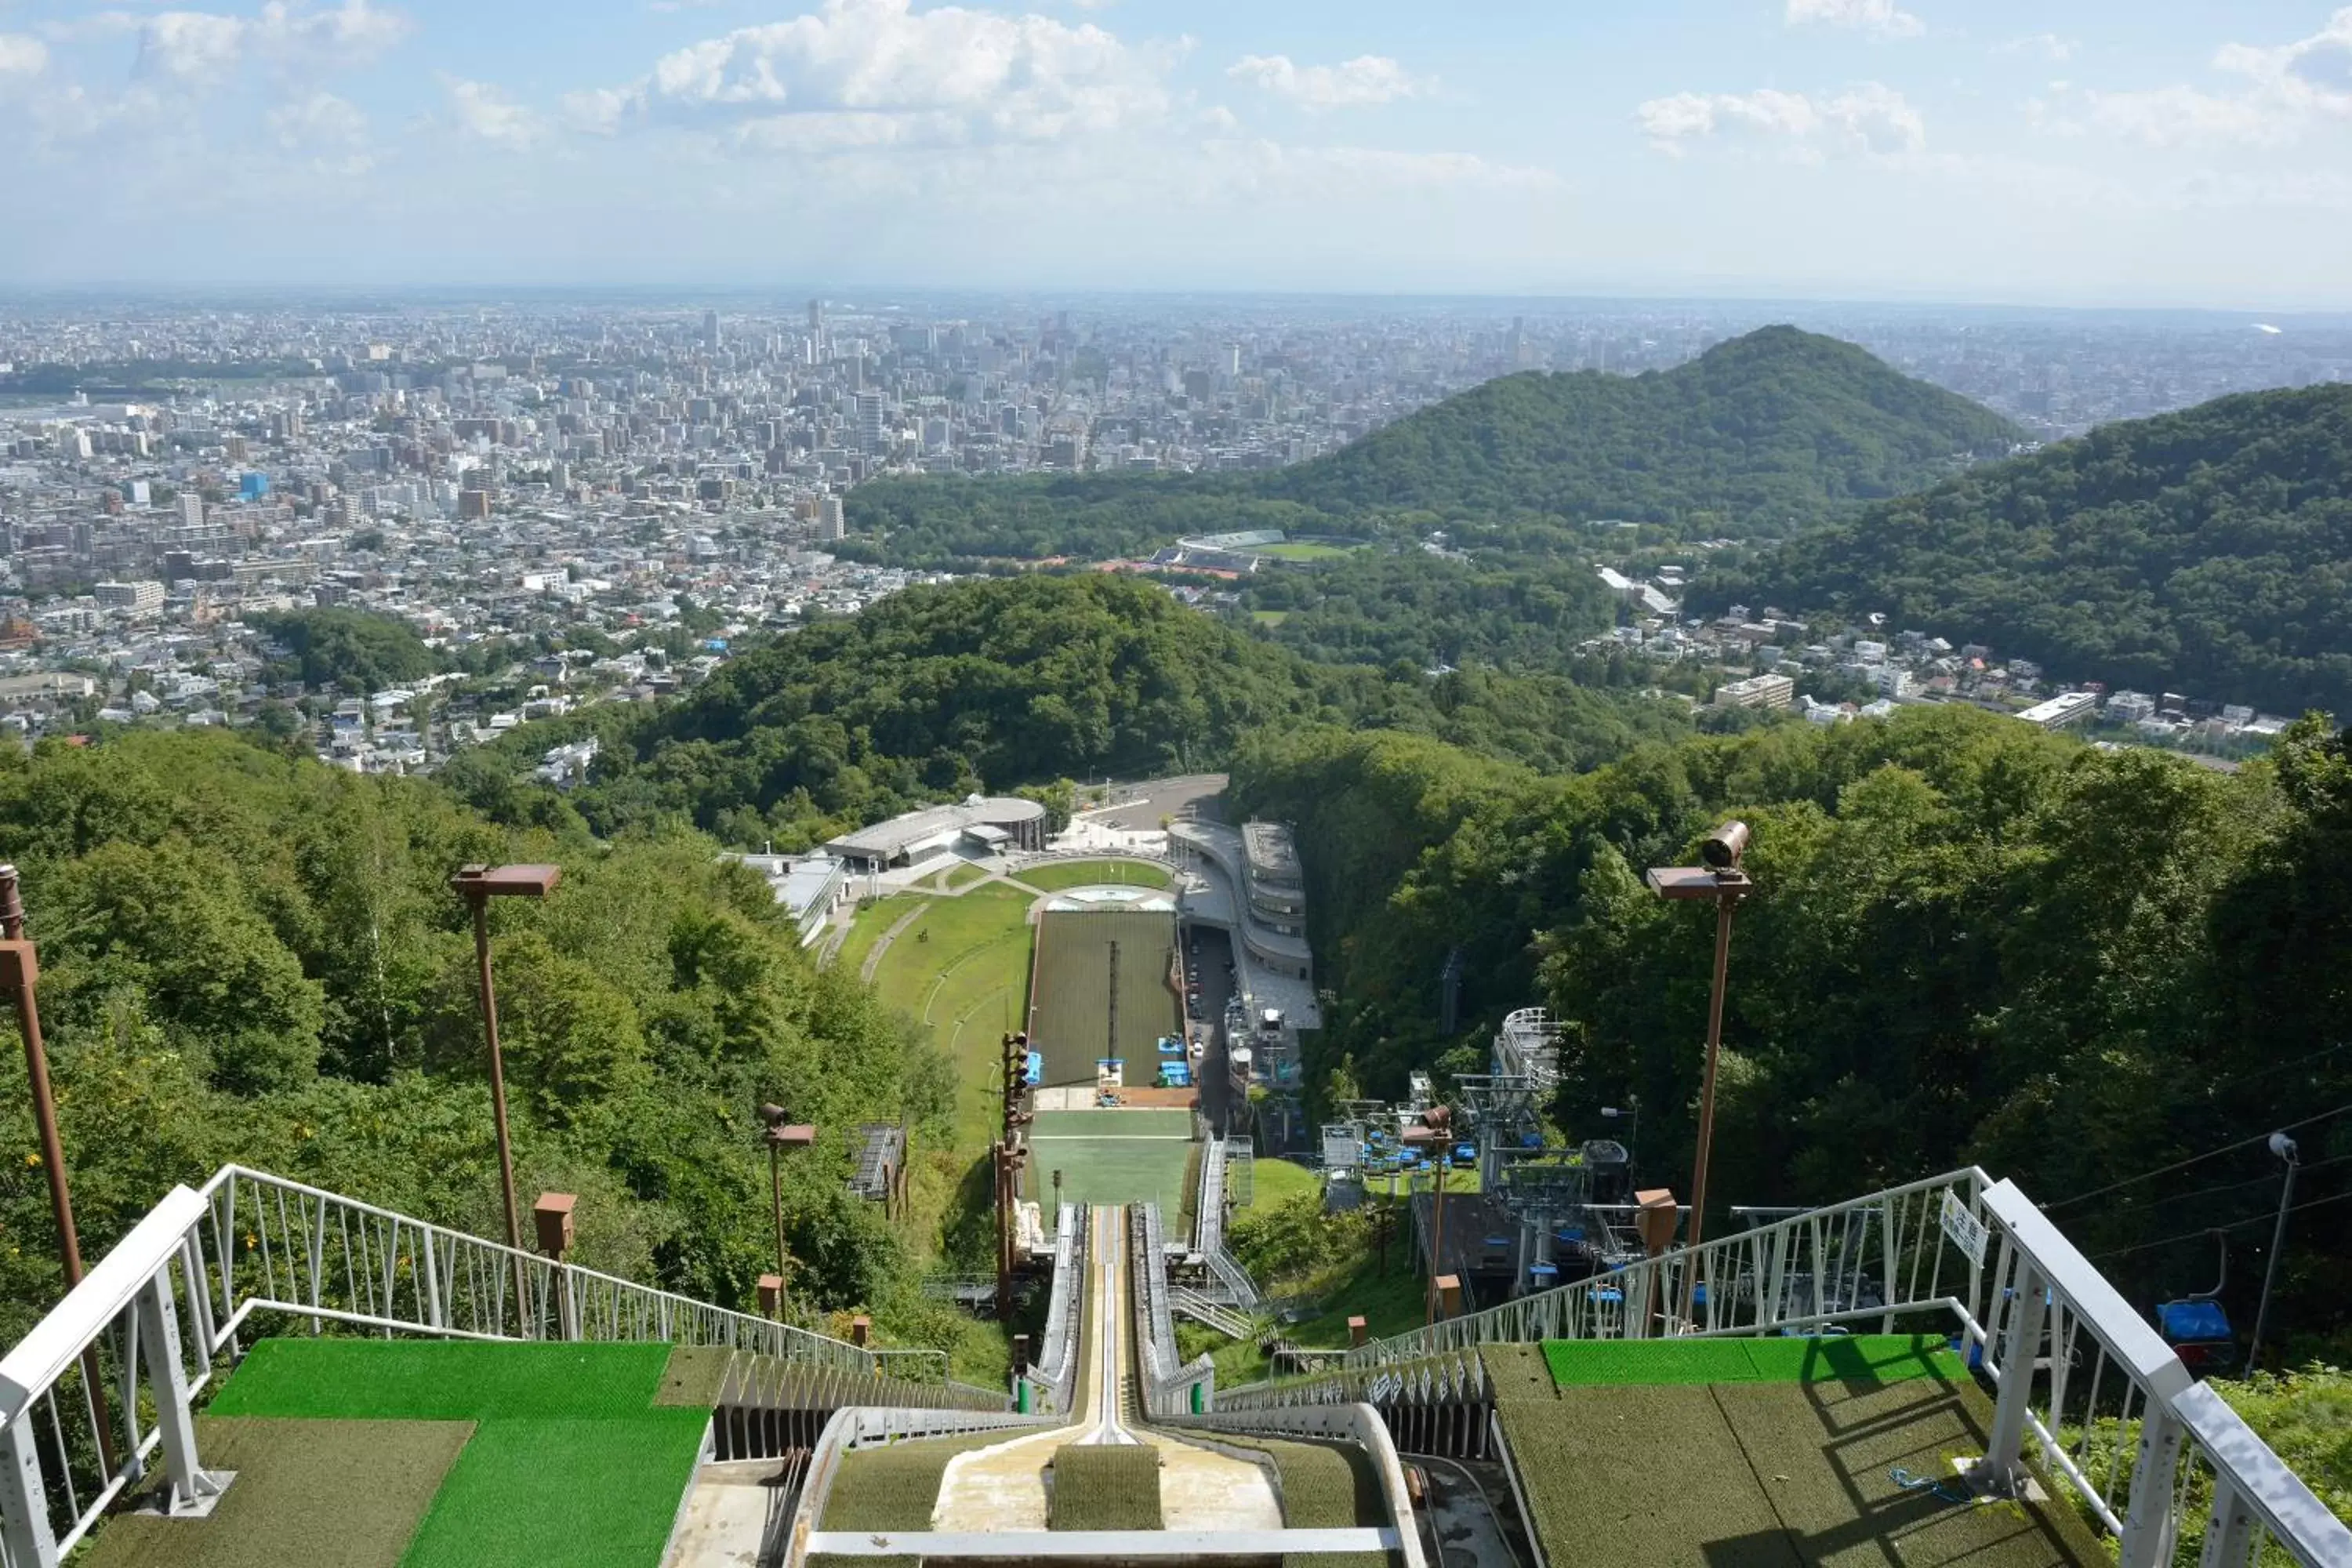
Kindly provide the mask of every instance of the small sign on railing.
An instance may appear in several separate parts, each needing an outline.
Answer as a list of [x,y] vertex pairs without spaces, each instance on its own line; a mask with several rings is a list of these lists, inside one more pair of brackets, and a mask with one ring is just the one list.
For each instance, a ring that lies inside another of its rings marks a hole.
[[1943,1194],[1941,1209],[1941,1227],[1945,1235],[1976,1264],[1981,1266],[1984,1261],[1988,1239],[1987,1228],[1952,1188],[1947,1188]]

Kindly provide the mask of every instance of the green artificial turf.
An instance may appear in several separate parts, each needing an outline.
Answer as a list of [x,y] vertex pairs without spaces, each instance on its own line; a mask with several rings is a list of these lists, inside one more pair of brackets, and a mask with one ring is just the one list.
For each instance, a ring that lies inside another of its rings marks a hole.
[[1522,1343],[1484,1346],[1477,1352],[1497,1404],[1529,1401],[1549,1405],[1556,1402],[1559,1395],[1557,1383],[1543,1353],[1535,1346]]
[[695,1406],[709,1411],[716,1406],[727,1372],[737,1352],[723,1347],[692,1347],[680,1345],[671,1348],[654,1403],[663,1406]]
[[1834,1380],[1881,1383],[1917,1377],[1957,1375],[1960,1365],[1938,1336],[1872,1335],[1816,1338],[1780,1337],[1706,1339],[1545,1341],[1541,1352],[1556,1384],[1562,1388],[1594,1386],[1658,1386]]
[[927,1438],[851,1451],[845,1455],[828,1492],[817,1528],[828,1532],[892,1533],[929,1531],[946,1466],[956,1456],[1034,1435],[1017,1429],[965,1436]]
[[1114,1109],[1040,1112],[1034,1121],[1030,1141],[1033,1153],[1024,1173],[1033,1195],[1051,1200],[1053,1170],[1064,1172],[1064,1201],[1097,1204],[1158,1203],[1166,1226],[1174,1231],[1187,1205],[1187,1173],[1195,1146],[1191,1141],[1192,1113],[1187,1110]]
[[1892,1560],[1911,1568],[2053,1568],[2104,1562],[2104,1554],[2068,1510],[2009,1503],[1958,1503],[1896,1482],[1895,1469],[1957,1489],[1950,1461],[1983,1453],[1990,1412],[1973,1387],[1910,1378],[1876,1385],[1759,1384],[1717,1387],[1712,1395],[1802,1563],[1831,1568],[1880,1568]]
[[1102,1445],[1066,1445],[1055,1451],[1050,1472],[1048,1526],[1051,1531],[1157,1531],[1163,1528],[1157,1447],[1148,1444]]
[[234,1471],[236,1477],[207,1519],[184,1521],[127,1512],[104,1522],[77,1563],[86,1568],[394,1568],[474,1428],[469,1423],[436,1421],[338,1421],[206,1417],[197,1420],[198,1452],[206,1469]]
[[[1262,1452],[1274,1462],[1277,1472],[1283,1522],[1287,1529],[1380,1528],[1391,1523],[1373,1458],[1359,1447],[1217,1431],[1202,1434],[1221,1446]],[[1364,1552],[1286,1553],[1281,1568],[1388,1568],[1392,1553]]]
[[353,1417],[444,1423],[471,1432],[398,1560],[399,1568],[655,1568],[698,1460],[710,1415],[707,1405],[656,1405],[673,1351],[667,1344],[595,1344],[384,1341],[320,1338],[273,1340],[258,1342],[213,1403],[214,1414],[307,1418],[287,1424],[328,1429]]
[[434,1420],[625,1417],[646,1415],[659,1389],[672,1348],[665,1343],[604,1343],[386,1341],[325,1338],[268,1339],[257,1343],[210,1407],[215,1415]]

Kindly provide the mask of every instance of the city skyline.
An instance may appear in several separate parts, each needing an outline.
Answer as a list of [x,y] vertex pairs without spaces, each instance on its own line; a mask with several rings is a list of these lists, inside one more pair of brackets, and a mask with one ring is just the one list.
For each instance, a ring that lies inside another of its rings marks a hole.
[[440,0],[121,10],[22,0],[0,8],[0,142],[22,153],[0,181],[15,219],[0,232],[0,287],[761,287],[831,277],[867,289],[1830,300],[2318,311],[2352,308],[2352,285],[2328,259],[2352,246],[2352,8],[2290,3],[2041,5],[1797,0],[1664,5],[1604,18],[1514,5],[1467,17],[1377,5],[1261,11],[1150,0],[939,7],[893,0],[459,9]]

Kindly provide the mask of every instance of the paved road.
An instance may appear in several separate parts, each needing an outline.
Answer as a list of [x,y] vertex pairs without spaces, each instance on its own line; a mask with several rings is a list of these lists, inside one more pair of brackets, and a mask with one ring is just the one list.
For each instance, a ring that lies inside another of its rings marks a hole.
[[1197,813],[1216,820],[1227,776],[1222,773],[1181,776],[1114,786],[1113,805],[1088,817],[1105,826],[1130,829],[1159,829],[1163,816],[1180,818]]
[[[1233,982],[1224,970],[1231,956],[1230,936],[1221,929],[1188,928],[1182,932],[1189,972],[1198,974],[1202,1004],[1190,1019],[1209,1024],[1211,1042],[1204,1058],[1196,1065],[1202,1110],[1211,1127],[1222,1134],[1228,1126],[1230,1079],[1222,1026]],[[1197,937],[1198,957],[1192,954],[1191,942]]]

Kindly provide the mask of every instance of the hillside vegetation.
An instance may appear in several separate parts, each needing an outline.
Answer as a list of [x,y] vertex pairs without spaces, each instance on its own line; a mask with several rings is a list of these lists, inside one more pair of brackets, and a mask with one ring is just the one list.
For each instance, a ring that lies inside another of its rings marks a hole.
[[1550,550],[1564,541],[1529,522],[1576,527],[1607,518],[1666,524],[1695,533],[1773,531],[1853,505],[1927,486],[1970,459],[2005,454],[2022,435],[2000,416],[1957,395],[1902,375],[1853,344],[1776,326],[1731,341],[1677,368],[1630,377],[1598,372],[1518,374],[1491,382],[1407,416],[1333,454],[1290,468],[1251,475],[891,479],[858,487],[848,496],[849,554],[912,564],[1065,556],[1096,559],[1146,551],[1187,533],[1259,528],[1357,535],[1449,525],[1469,543]]
[[[1732,953],[1714,1188],[1727,1203],[1799,1204],[1832,1200],[1973,1161],[2018,1180],[2147,1304],[2162,1291],[2210,1287],[2215,1258],[2204,1225],[2238,1226],[2236,1282],[2266,1237],[2277,1172],[2256,1141],[2233,1158],[2084,1207],[2064,1198],[2352,1102],[2352,1060],[2340,1025],[2352,994],[2339,955],[2352,941],[2352,749],[2315,721],[2297,725],[2272,759],[2229,776],[2146,749],[2108,753],[1967,709],[1921,709],[1827,731],[1801,725],[1644,748],[1582,777],[1539,776],[1421,738],[1312,731],[1259,737],[1234,765],[1234,805],[1298,825],[1321,981],[1336,991],[1311,1072],[1400,1096],[1410,1069],[1484,1070],[1487,1030],[1510,1008],[1545,1004],[1568,1026],[1560,1123],[1576,1137],[1600,1134],[1599,1108],[1639,1098],[1642,1173],[1678,1186],[1687,1180],[1709,975],[1713,921],[1644,889],[1644,867],[1690,863],[1696,836],[1727,815],[1750,822],[1758,893],[1740,915]],[[2315,1220],[2285,1261],[2284,1321],[2303,1335],[2338,1325],[2352,1247]],[[2352,1116],[2305,1128],[2301,1201],[2348,1190],[2317,1163],[2352,1152]],[[1452,952],[1463,961],[1462,1033],[1439,1033],[1439,975]]]
[[[918,1149],[943,1146],[952,1084],[943,1061],[848,976],[814,972],[758,878],[718,861],[715,843],[684,831],[603,845],[584,834],[505,830],[467,811],[430,781],[356,776],[212,731],[126,733],[88,749],[45,742],[31,756],[0,749],[0,855],[21,868],[84,1249],[94,1260],[174,1183],[200,1184],[225,1162],[244,1163],[482,1236],[503,1229],[468,920],[446,879],[467,861],[554,860],[564,882],[544,905],[501,900],[493,914],[496,972],[520,1189],[579,1194],[579,1261],[728,1305],[753,1308],[756,1277],[774,1267],[765,1161],[752,1108],[773,1100],[827,1131],[821,1147],[787,1172],[786,1224],[810,1306],[872,1305],[898,1333],[952,1346],[963,1327],[914,1289],[920,1246],[843,1190],[848,1131],[861,1120],[909,1119]],[[43,1173],[21,1158],[0,1163],[0,1337],[13,1342],[61,1292]],[[12,1150],[36,1148],[23,1071],[0,1074],[0,1108]],[[931,1177],[933,1209],[956,1173]]]
[[2241,395],[2161,417],[2122,423],[1795,535],[1748,565],[1701,582],[1692,603],[1715,609],[1735,599],[1801,611],[1885,612],[1893,624],[2034,658],[2063,678],[2248,702],[2290,712],[2309,707],[2352,712],[2352,385]]
[[[1591,766],[1641,737],[1681,733],[1688,721],[1656,700],[1584,689],[1563,679],[1469,671],[1427,680],[1416,664],[1386,670],[1316,664],[1177,604],[1157,586],[1120,576],[1089,574],[985,580],[904,591],[849,620],[814,626],[731,662],[690,699],[657,714],[614,713],[594,783],[573,799],[580,813],[603,832],[668,819],[689,820],[736,844],[799,846],[917,804],[1110,773],[1130,775],[1223,766],[1245,732],[1319,723],[1428,732],[1484,752],[1558,766]],[[502,816],[526,810],[493,781],[477,800]],[[561,728],[539,726],[512,748],[512,767]],[[481,763],[469,760],[460,777],[480,784]]]

